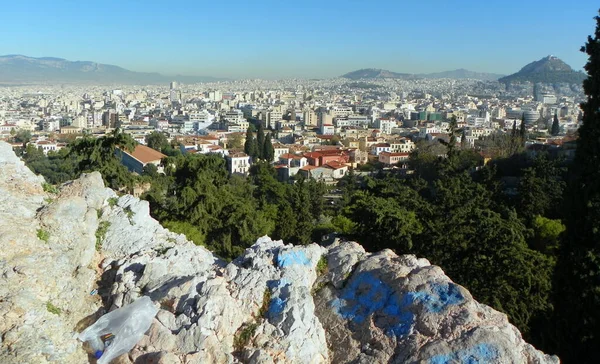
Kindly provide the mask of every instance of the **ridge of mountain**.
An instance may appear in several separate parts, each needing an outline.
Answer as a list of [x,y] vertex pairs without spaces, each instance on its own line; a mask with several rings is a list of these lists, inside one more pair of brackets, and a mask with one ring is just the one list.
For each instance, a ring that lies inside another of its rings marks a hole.
[[122,84],[160,84],[175,81],[185,83],[192,83],[207,82],[223,80],[215,77],[178,75],[174,76],[166,76],[158,73],[140,72],[131,71],[118,66],[87,61],[70,61],[62,58],[52,57],[41,57],[37,58],[21,55],[5,55],[0,57],[0,84],[29,83],[78,83],[111,84],[115,83]]
[[353,80],[368,79],[383,79],[387,78],[396,79],[439,79],[443,78],[454,79],[476,79],[489,81],[498,79],[504,75],[490,73],[474,72],[462,68],[454,70],[432,73],[413,74],[405,73],[399,73],[381,69],[369,68],[349,72],[339,77]]

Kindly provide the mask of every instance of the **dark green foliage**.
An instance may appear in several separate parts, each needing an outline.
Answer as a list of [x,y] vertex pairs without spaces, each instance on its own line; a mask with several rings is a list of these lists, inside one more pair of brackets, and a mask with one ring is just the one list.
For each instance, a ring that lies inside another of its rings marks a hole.
[[538,215],[555,218],[561,215],[559,211],[561,206],[565,183],[563,179],[564,175],[564,170],[560,165],[560,161],[548,159],[546,155],[539,155],[534,161],[532,166],[527,168],[523,169],[524,174],[519,183],[518,190],[519,191],[516,207],[519,211],[522,217],[531,220]]
[[246,133],[246,137],[244,145],[244,152],[248,155],[254,160],[258,157],[258,147],[252,131],[250,127],[249,126]]
[[272,137],[271,133],[268,133],[266,137],[264,142],[262,155],[264,160],[270,162],[274,160],[274,150],[271,139]]
[[256,141],[257,139],[257,152],[258,158],[263,159],[264,159],[263,152],[264,154],[264,150],[265,136],[264,129],[261,122],[258,128]]
[[583,111],[583,123],[579,130],[579,136],[575,158],[570,174],[569,186],[565,195],[566,209],[566,237],[559,259],[557,281],[557,303],[556,328],[557,336],[554,340],[558,351],[565,362],[582,363],[596,362],[600,354],[600,172],[600,16],[597,16],[595,34],[589,37],[582,51],[588,55],[588,61],[585,67],[588,77],[582,84],[588,100],[580,105]]
[[248,345],[253,337],[258,327],[258,323],[246,323],[239,329],[234,338],[234,351],[238,352],[242,351],[246,345]]
[[17,142],[25,144],[31,140],[32,136],[31,132],[28,130],[21,129],[17,131],[14,137],[14,141]]
[[60,184],[73,179],[77,177],[76,164],[76,158],[74,157],[68,156],[69,150],[67,149],[62,149],[57,152],[50,151],[47,156],[41,151],[37,149],[32,145],[28,145],[24,152],[23,157],[24,160],[27,165],[34,173],[43,175],[47,182],[53,185]]
[[136,179],[120,161],[119,154],[123,149],[131,152],[135,147],[136,143],[130,135],[120,132],[119,129],[115,129],[114,133],[100,138],[86,137],[74,141],[70,147],[68,157],[75,158],[76,164],[76,170],[78,173],[95,171],[99,171],[102,175],[106,185],[114,189],[118,190],[124,187],[131,188],[135,182]]
[[158,151],[162,151],[166,149],[170,146],[168,141],[167,138],[164,133],[157,131],[155,131],[147,135],[145,139],[147,146]]
[[551,135],[556,136],[559,134],[560,130],[559,122],[557,114],[555,113],[553,120],[553,122],[551,128]]

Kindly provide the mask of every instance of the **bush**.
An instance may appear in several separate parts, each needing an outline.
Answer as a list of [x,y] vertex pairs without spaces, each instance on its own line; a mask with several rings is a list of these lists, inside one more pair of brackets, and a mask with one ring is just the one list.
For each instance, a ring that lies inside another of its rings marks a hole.
[[324,256],[322,256],[318,262],[316,267],[317,275],[320,276],[324,275],[327,272],[328,266],[327,258]]
[[263,294],[263,301],[258,313],[260,318],[265,318],[268,311],[271,299],[271,292],[269,288],[266,288]]
[[115,207],[113,206],[117,205],[118,199],[117,197],[112,197],[107,200],[107,201],[110,207]]
[[258,327],[258,323],[248,323],[250,324],[245,324],[239,329],[237,334],[234,338],[234,350],[239,352],[248,344],[254,335]]

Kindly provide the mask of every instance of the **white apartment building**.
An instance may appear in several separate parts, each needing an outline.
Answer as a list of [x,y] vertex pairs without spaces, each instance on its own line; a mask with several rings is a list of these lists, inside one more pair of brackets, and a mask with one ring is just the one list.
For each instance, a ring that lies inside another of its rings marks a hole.
[[397,123],[395,119],[377,118],[374,123],[375,128],[379,129],[383,134],[392,134],[392,129],[397,126]]
[[246,154],[242,152],[237,153],[226,156],[227,165],[228,169],[231,174],[238,174],[247,175],[249,171],[250,165],[250,157]]

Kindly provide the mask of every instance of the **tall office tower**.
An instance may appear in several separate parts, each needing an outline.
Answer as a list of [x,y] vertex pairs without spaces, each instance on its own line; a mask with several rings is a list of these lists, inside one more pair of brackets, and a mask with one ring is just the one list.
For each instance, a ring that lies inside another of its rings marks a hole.
[[170,89],[172,90],[177,89],[178,85],[179,84],[175,81],[171,81],[173,82],[170,82]]

